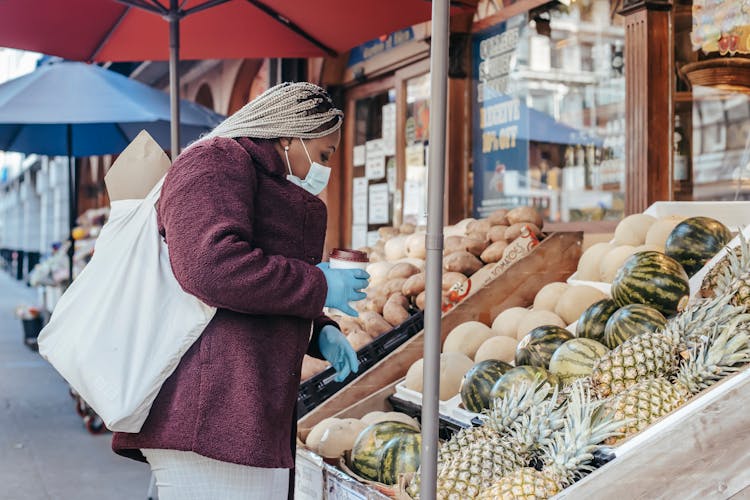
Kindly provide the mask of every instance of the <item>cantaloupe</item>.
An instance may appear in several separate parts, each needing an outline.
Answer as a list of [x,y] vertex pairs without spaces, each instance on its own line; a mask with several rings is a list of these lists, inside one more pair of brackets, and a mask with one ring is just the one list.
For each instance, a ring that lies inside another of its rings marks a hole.
[[443,345],[443,352],[457,352],[462,353],[473,359],[478,349],[484,342],[495,334],[491,328],[480,322],[474,321],[469,321],[456,326],[448,335]]
[[514,362],[516,347],[518,343],[516,339],[506,336],[497,335],[486,340],[478,349],[474,358],[475,364],[487,360],[499,360],[511,364]]
[[579,261],[575,278],[579,280],[590,281],[599,281],[601,272],[600,267],[603,257],[614,248],[613,244],[603,242],[594,244],[584,252]]
[[323,434],[318,445],[317,450],[318,454],[325,458],[335,458],[339,457],[346,451],[351,450],[357,437],[367,426],[360,419],[346,418],[328,427]]
[[532,310],[520,321],[516,333],[516,339],[519,341],[525,337],[530,331],[538,327],[551,325],[564,328],[568,325],[559,315],[554,312],[543,310]]
[[600,272],[599,281],[607,283],[612,283],[617,272],[627,259],[637,251],[636,246],[627,245],[623,245],[614,248],[603,257],[600,266]]
[[649,229],[646,236],[645,243],[649,245],[657,245],[662,248],[662,252],[666,245],[666,242],[673,229],[687,217],[675,215],[659,218]]
[[374,411],[363,416],[360,420],[367,426],[378,423],[388,421],[394,421],[403,423],[411,426],[418,430],[419,430],[419,424],[416,419],[400,412],[395,412]]
[[367,426],[384,421],[382,417],[388,412],[382,411],[372,411],[362,416],[360,420]]
[[341,423],[342,419],[330,417],[332,418],[325,418],[313,426],[308,435],[305,441],[307,448],[311,450],[317,451],[321,439],[326,430],[331,426],[336,425]]
[[[474,364],[472,360],[464,354],[457,352],[443,352],[440,357],[440,392],[439,396],[440,400],[446,401],[454,396],[458,394],[463,377]],[[421,359],[412,364],[407,373],[405,380],[405,385],[407,388],[421,393],[423,389],[423,360]]]
[[656,218],[645,214],[634,214],[624,218],[617,226],[614,235],[614,241],[616,245],[624,245],[639,246],[645,243],[647,234],[652,225],[656,222]]
[[536,294],[533,305],[533,310],[537,311],[541,310],[554,311],[558,301],[563,292],[567,289],[569,285],[563,282],[554,282],[546,285]]
[[663,253],[665,252],[665,248],[666,247],[655,244],[645,244],[636,248],[636,252],[635,253],[646,251],[654,251],[658,252]]
[[594,303],[607,297],[607,295],[598,289],[588,286],[571,286],[564,292],[559,301],[555,311],[562,319],[567,324],[571,324],[576,321],[587,308]]
[[513,338],[516,338],[519,324],[522,319],[530,312],[528,309],[521,307],[512,307],[500,313],[493,321],[491,328],[496,334]]

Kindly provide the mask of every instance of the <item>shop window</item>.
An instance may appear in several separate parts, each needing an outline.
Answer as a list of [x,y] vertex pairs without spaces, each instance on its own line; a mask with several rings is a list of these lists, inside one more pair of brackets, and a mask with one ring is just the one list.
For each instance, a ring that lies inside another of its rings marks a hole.
[[625,83],[622,61],[625,34],[622,20],[608,0],[582,0],[543,11],[535,10],[474,33],[472,45],[473,70],[473,208],[475,217],[485,217],[495,209],[523,205],[535,206],[543,213],[546,221],[563,229],[571,223],[609,221],[613,224],[624,216],[625,174],[624,152],[625,136]]
[[732,1],[720,2],[680,1],[675,4],[675,62],[678,69],[676,77],[672,181],[673,193],[675,200],[717,201],[750,200],[750,80],[747,68],[750,55],[750,14],[739,8],[742,2]]

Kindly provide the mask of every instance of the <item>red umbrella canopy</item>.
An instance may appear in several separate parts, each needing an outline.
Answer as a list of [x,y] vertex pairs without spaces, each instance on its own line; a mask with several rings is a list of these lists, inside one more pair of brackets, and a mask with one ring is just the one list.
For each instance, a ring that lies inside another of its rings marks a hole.
[[[187,14],[180,22],[180,58],[188,59],[291,57],[311,57],[343,52],[363,42],[408,26],[431,19],[431,2],[426,0],[265,0],[231,0],[220,3],[215,0],[178,0],[179,9]],[[169,25],[158,13],[168,11],[170,0],[129,0],[155,12],[109,0],[5,0],[0,3],[0,46],[30,50],[77,60],[112,61],[169,60]],[[457,3],[472,8],[476,0]],[[200,10],[203,5],[211,7]]]

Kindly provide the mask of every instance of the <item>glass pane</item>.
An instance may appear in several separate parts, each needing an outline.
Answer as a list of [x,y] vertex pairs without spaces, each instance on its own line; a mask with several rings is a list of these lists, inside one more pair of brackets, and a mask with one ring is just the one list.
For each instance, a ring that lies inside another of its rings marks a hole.
[[497,208],[525,205],[537,206],[548,221],[565,222],[621,219],[624,211],[625,84],[623,62],[624,30],[622,17],[611,17],[609,0],[588,0],[557,8],[530,19],[524,14],[474,35],[473,44],[474,76],[474,183],[474,216],[485,216]]

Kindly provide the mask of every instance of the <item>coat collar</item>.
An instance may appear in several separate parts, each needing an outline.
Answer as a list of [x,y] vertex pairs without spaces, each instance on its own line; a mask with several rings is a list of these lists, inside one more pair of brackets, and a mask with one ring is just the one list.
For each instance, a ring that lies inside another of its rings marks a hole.
[[273,140],[261,139],[253,139],[243,137],[235,139],[248,153],[257,167],[274,176],[285,178],[288,170],[283,160],[275,148]]

